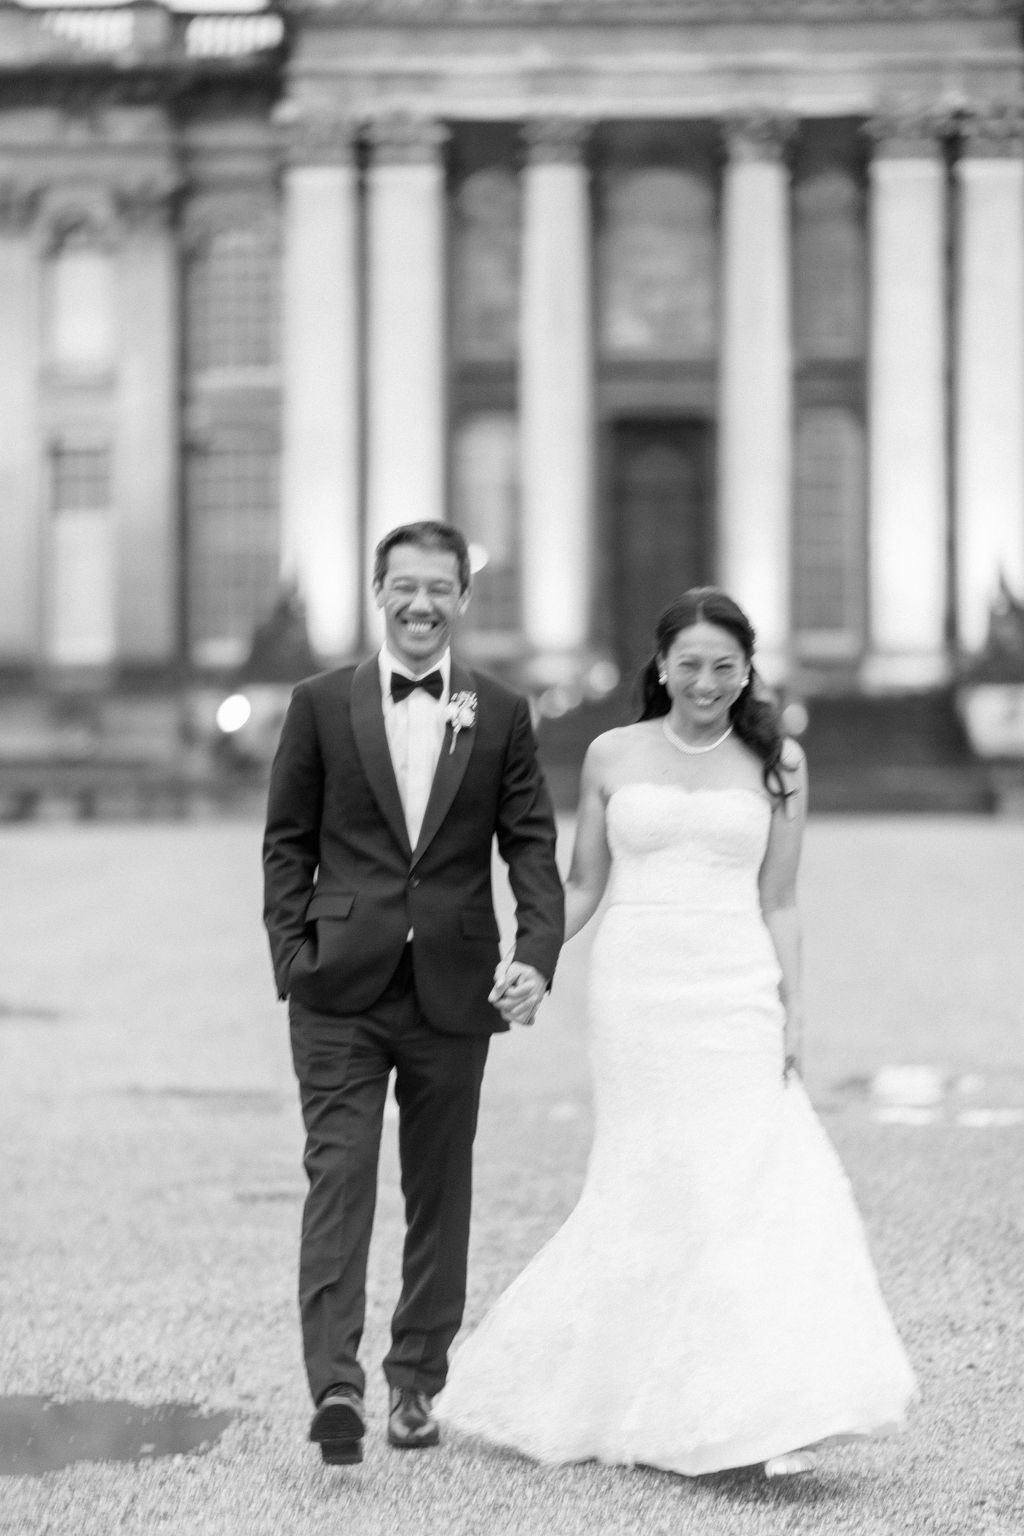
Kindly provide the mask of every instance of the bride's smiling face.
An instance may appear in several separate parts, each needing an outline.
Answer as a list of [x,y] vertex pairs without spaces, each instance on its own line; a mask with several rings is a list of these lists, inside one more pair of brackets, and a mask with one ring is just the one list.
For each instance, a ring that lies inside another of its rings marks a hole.
[[749,660],[739,641],[726,629],[713,623],[701,621],[678,632],[660,659],[665,673],[665,685],[674,710],[696,728],[708,729],[727,726],[730,710],[742,691],[748,674]]

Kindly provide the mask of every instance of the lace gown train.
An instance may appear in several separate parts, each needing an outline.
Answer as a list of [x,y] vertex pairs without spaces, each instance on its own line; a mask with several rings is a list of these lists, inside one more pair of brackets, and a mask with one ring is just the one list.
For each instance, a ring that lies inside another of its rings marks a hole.
[[782,1082],[782,1022],[776,956],[758,907],[757,876],[766,844],[771,810],[763,795],[741,788],[688,792],[677,786],[632,784],[614,792],[607,811],[613,866],[609,902],[594,943],[589,986],[589,1035],[596,1129],[584,1187],[575,1210],[457,1352],[437,1409],[443,1423],[549,1462],[641,1463],[693,1475],[754,1463],[827,1438],[882,1433],[898,1427],[915,1392],[914,1377],[879,1290],[848,1181],[799,1081]]

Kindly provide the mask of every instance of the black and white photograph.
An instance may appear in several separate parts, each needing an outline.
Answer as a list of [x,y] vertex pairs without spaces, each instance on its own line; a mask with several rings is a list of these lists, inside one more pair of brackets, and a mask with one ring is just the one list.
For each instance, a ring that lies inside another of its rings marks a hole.
[[0,1536],[1017,1536],[1024,1526],[1024,12],[1022,0],[0,0],[0,1499]]

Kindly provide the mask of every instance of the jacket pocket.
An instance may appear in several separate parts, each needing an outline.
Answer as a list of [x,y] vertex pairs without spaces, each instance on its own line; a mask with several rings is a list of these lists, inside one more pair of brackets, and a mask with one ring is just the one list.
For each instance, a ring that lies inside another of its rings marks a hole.
[[311,899],[306,910],[306,920],[310,921],[324,917],[345,919],[350,916],[355,900],[355,893],[316,893]]
[[287,963],[285,974],[285,979],[281,994],[283,996],[287,996],[290,989],[293,974],[301,957],[309,951],[310,939],[306,936],[293,952]]
[[486,910],[465,910],[460,913],[460,925],[462,936],[471,939],[490,940],[497,941],[498,931],[496,920],[493,914]]

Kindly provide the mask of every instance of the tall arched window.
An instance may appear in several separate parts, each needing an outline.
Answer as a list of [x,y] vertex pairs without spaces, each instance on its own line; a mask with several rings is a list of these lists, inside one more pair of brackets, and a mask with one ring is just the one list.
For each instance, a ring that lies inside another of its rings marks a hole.
[[867,224],[859,137],[855,123],[804,125],[793,173],[793,305],[796,410],[792,565],[794,634],[799,655],[811,664],[854,664],[864,647],[866,632],[867,499],[866,398],[865,380],[868,285]]
[[520,198],[517,177],[511,167],[489,166],[472,172],[456,186],[453,201],[453,276],[452,291],[454,350],[459,362],[513,362],[517,354],[520,242]]
[[117,297],[113,210],[108,198],[96,189],[57,189],[44,208],[46,239],[42,269],[42,351],[50,442],[45,468],[48,515],[44,546],[44,650],[48,662],[59,668],[103,668],[113,661],[117,650],[116,581],[115,436],[111,401],[117,363]]
[[716,241],[714,225],[714,191],[710,174],[700,167],[657,165],[636,168],[612,164],[601,178],[599,225],[598,297],[600,350],[605,358],[702,359],[713,356],[716,338]]
[[517,421],[513,411],[481,410],[468,415],[456,429],[453,447],[454,519],[469,542],[475,566],[474,593],[468,617],[470,628],[478,638],[516,635],[520,627],[519,547],[519,478]]
[[794,331],[798,356],[807,359],[858,359],[865,350],[867,291],[867,236],[862,195],[853,169],[840,165],[826,165],[796,179],[794,190]]
[[518,156],[518,124],[461,123],[453,129],[451,164],[451,433],[450,456],[452,519],[469,541],[474,567],[473,598],[467,615],[468,635],[475,653],[505,658],[521,645],[519,444],[517,416],[522,209]]
[[58,234],[44,266],[45,357],[48,365],[56,374],[65,376],[102,375],[114,369],[116,348],[116,289],[113,254],[84,219]]
[[86,441],[53,443],[49,457],[50,530],[47,557],[48,577],[45,606],[47,660],[59,667],[101,667],[113,662],[116,649],[111,453],[108,443]]
[[279,291],[276,252],[263,229],[230,229],[216,232],[195,251],[189,262],[187,282],[187,348],[190,368],[196,372],[261,368],[275,366],[279,352]]
[[248,653],[254,630],[271,609],[277,595],[279,568],[279,438],[280,268],[278,234],[272,211],[262,205],[220,209],[207,203],[192,229],[185,269],[185,371],[187,435],[185,467],[186,623],[190,656],[199,666],[236,666]]
[[866,596],[865,455],[863,422],[858,413],[845,406],[805,406],[798,412],[793,521],[793,620],[798,645],[804,656],[824,661],[854,659],[862,642]]

